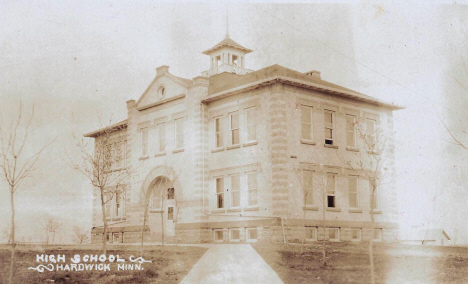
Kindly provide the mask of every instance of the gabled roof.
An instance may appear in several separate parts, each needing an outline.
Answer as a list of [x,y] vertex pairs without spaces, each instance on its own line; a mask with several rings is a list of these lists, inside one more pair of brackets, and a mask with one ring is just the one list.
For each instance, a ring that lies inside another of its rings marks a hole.
[[84,134],[84,137],[92,137],[94,138],[98,136],[105,131],[112,131],[110,132],[121,130],[127,127],[128,119],[121,121],[112,125]]
[[232,95],[238,92],[261,87],[262,86],[279,82],[305,88],[316,90],[334,95],[368,103],[393,109],[402,109],[402,107],[392,104],[384,102],[375,98],[352,90],[329,82],[317,77],[308,75],[276,64],[241,76],[229,75],[218,75],[210,78],[210,84],[207,97],[202,101],[208,102]]
[[224,39],[213,47],[209,49],[202,52],[203,54],[207,54],[207,55],[214,51],[223,47],[231,47],[239,49],[245,52],[246,54],[252,52],[253,50],[246,48],[241,45],[233,40],[228,36],[227,35]]

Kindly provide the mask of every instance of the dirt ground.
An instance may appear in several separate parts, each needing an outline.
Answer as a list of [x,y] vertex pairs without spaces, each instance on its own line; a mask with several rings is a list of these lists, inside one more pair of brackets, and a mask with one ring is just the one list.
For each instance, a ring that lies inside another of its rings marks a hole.
[[[111,264],[111,271],[48,271],[40,272],[28,269],[28,267],[36,267],[39,263],[36,262],[36,254],[65,254],[66,260],[65,264],[71,264],[71,257],[76,254],[80,254],[81,256],[95,254],[100,255],[101,253],[97,247],[80,248],[76,246],[73,247],[18,247],[16,254],[16,270],[14,275],[15,283],[33,283],[37,284],[42,283],[78,283],[82,284],[93,283],[105,284],[110,283],[114,284],[125,283],[179,283],[182,279],[190,270],[193,266],[203,255],[207,249],[198,247],[166,246],[147,246],[142,255],[137,247],[130,246],[126,247],[121,246],[109,249],[107,255],[118,255],[129,263],[128,259],[132,255],[136,257],[142,256],[146,260],[151,260],[153,263],[142,263],[143,270],[117,270],[117,265],[115,262]],[[7,283],[9,274],[10,252],[6,247],[0,247],[0,283]]]
[[[321,243],[306,245],[303,255],[300,251],[300,245],[294,244],[254,244],[253,246],[263,258],[277,273],[286,284],[307,283],[370,283],[368,249],[368,243],[364,242],[356,243],[342,242],[340,243],[326,243],[327,259],[327,264],[324,268],[321,263],[322,257]],[[400,244],[375,243],[375,259],[376,279],[377,283],[468,283],[468,248],[427,246],[416,246]]]

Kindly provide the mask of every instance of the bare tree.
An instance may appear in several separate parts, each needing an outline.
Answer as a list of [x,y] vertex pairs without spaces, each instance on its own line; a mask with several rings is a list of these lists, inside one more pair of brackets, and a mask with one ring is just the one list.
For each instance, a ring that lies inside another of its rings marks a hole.
[[373,251],[375,228],[375,210],[377,209],[378,201],[376,195],[383,185],[388,182],[393,178],[388,171],[387,164],[387,160],[392,157],[394,150],[389,137],[385,135],[382,129],[375,129],[375,125],[368,125],[364,126],[364,122],[355,122],[355,127],[358,138],[363,149],[362,154],[356,153],[354,159],[347,159],[339,157],[349,168],[358,172],[361,177],[369,182],[370,200],[370,221],[371,230],[369,244],[369,254],[371,283],[375,284],[375,273]]
[[[322,265],[326,266],[326,240],[325,236],[326,230],[326,209],[327,205],[326,201],[327,191],[327,184],[326,175],[305,169],[303,166],[296,166],[293,169],[301,187],[303,195],[303,213],[302,217],[303,235],[301,246],[301,255],[303,252],[303,248],[306,237],[306,215],[308,207],[313,203],[316,204],[315,199],[317,192],[320,197],[319,201],[322,205],[322,228],[323,232],[322,241]],[[315,162],[319,161],[318,155],[314,151]],[[322,165],[318,163],[314,163],[314,165],[321,167]],[[319,233],[317,229],[317,241]]]
[[34,105],[32,108],[29,118],[24,118],[22,103],[20,100],[18,116],[11,121],[9,125],[4,125],[0,119],[0,176],[5,180],[8,185],[10,195],[11,213],[11,226],[10,235],[11,253],[9,283],[12,283],[16,244],[15,239],[15,208],[14,197],[16,192],[20,189],[23,182],[26,178],[32,177],[32,174],[35,169],[36,164],[45,148],[54,141],[49,142],[38,148],[34,153],[27,150],[34,141],[31,140],[32,129],[32,125],[34,114]]
[[101,206],[103,227],[102,246],[103,254],[107,253],[107,242],[108,226],[106,205],[117,195],[125,196],[125,192],[127,188],[130,177],[134,171],[126,164],[126,160],[127,154],[125,144],[126,133],[124,124],[120,123],[103,125],[101,119],[101,129],[85,136],[94,138],[94,150],[89,142],[81,140],[78,144],[81,155],[81,162],[76,162],[68,156],[68,161],[72,168],[80,172],[90,181],[97,193]]
[[52,244],[56,243],[55,242],[55,235],[57,231],[61,228],[62,224],[61,222],[57,221],[54,217],[50,216],[45,216],[44,221],[43,219],[42,227],[45,231],[46,235],[46,244],[49,244],[49,236],[51,232],[52,234]]
[[75,240],[76,243],[81,244],[85,243],[89,241],[89,232],[81,227],[76,225],[73,227],[73,231]]

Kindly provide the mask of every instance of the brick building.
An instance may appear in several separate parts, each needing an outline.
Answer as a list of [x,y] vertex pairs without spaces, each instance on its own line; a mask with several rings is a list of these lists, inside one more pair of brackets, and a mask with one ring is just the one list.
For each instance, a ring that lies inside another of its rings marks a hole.
[[[301,240],[305,233],[308,242],[326,237],[329,241],[367,240],[371,237],[369,183],[357,170],[349,168],[343,161],[350,159],[364,159],[365,155],[355,128],[355,122],[363,121],[370,136],[379,128],[391,138],[393,130],[392,113],[398,107],[323,80],[319,71],[303,73],[277,65],[270,66],[256,71],[246,69],[246,55],[253,51],[242,46],[228,37],[204,52],[209,57],[210,69],[190,80],[170,74],[168,65],[156,68],[156,76],[138,100],[127,100],[128,118],[117,124],[113,133],[115,142],[126,152],[125,159],[116,165],[116,171],[127,166],[137,171],[129,180],[125,191],[115,195],[106,205],[110,231],[108,237],[110,242],[137,242],[141,237],[145,208],[148,203],[148,216],[145,228],[145,238],[149,241],[160,241],[163,229],[166,240],[190,243],[204,242],[287,241]],[[374,239],[393,241],[397,235],[397,208],[394,178],[379,189],[376,199]],[[102,218],[99,198],[95,198],[92,236],[93,243],[100,241],[102,236]],[[387,160],[386,169],[390,176],[394,176],[393,157]],[[84,136],[97,138],[102,130],[97,130]],[[324,210],[327,228],[324,234],[321,227]]]

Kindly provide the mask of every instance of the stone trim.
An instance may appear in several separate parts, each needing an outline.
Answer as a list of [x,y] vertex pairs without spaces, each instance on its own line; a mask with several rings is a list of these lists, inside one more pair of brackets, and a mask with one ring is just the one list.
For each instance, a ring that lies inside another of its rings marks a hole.
[[[137,110],[140,111],[144,110],[157,106],[173,101],[185,98],[186,96],[185,94],[181,94],[173,97],[162,100],[159,101],[145,106],[137,107]],[[145,92],[146,94],[146,91]]]

